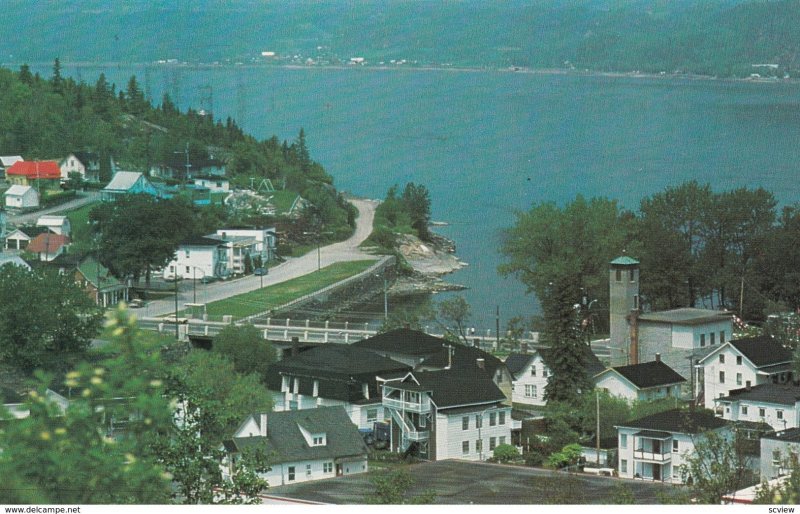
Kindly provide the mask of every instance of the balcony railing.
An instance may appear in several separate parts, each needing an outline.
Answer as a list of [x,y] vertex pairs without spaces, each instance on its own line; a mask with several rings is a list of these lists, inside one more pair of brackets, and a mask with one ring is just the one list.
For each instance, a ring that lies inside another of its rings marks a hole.
[[382,402],[383,406],[396,409],[419,413],[426,413],[431,410],[429,398],[424,398],[419,402],[414,402],[391,398],[383,397]]
[[672,453],[657,453],[650,451],[646,451],[642,449],[634,450],[634,458],[639,460],[653,462],[667,462],[671,461]]

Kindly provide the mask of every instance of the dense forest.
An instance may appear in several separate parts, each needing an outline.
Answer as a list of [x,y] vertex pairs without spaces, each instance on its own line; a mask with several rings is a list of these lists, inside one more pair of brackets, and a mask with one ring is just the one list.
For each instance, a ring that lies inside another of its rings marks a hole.
[[[131,77],[125,87],[118,89],[101,74],[93,86],[61,75],[60,61],[55,59],[50,77],[45,78],[31,72],[26,64],[17,71],[0,68],[0,108],[4,114],[0,119],[0,155],[21,155],[26,159],[58,159],[77,151],[91,151],[99,155],[101,182],[110,180],[112,159],[119,169],[145,172],[155,165],[169,166],[181,171],[186,160],[196,165],[212,161],[223,163],[230,178],[241,185],[249,184],[251,178],[270,179],[277,188],[294,192],[306,199],[308,208],[298,232],[311,229],[319,231],[324,227],[340,236],[353,226],[355,213],[334,188],[332,177],[310,157],[303,128],[293,142],[280,141],[275,137],[260,141],[244,133],[233,120],[215,120],[212,115],[191,109],[182,113],[166,94],[157,107],[146,98],[135,77]],[[259,224],[271,221],[262,219],[249,221]]]
[[[289,2],[265,2],[253,0],[174,0],[119,2],[104,0],[40,4],[27,0],[4,3],[4,19],[9,27],[33,26],[40,37],[30,38],[27,31],[6,31],[0,46],[1,60],[13,63],[51,62],[56,55],[66,62],[140,63],[173,60],[192,63],[307,62],[339,64],[359,55],[369,64],[403,61],[407,64],[494,67],[574,68],[582,70],[682,73],[746,77],[754,73],[772,76],[794,75],[800,65],[800,0],[514,0],[506,2],[427,2],[379,0],[368,2],[320,2],[305,0]],[[275,51],[275,59],[262,60],[261,51]],[[752,67],[759,64],[772,64],[778,67]]]

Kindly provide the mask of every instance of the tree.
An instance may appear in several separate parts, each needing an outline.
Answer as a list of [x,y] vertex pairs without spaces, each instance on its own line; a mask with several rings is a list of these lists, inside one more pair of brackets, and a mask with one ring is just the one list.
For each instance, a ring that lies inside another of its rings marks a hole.
[[791,470],[788,476],[783,477],[781,481],[771,484],[763,480],[757,490],[753,503],[758,504],[776,504],[797,505],[800,501],[800,467],[796,459],[788,457],[786,464]]
[[519,452],[515,446],[508,444],[501,444],[494,448],[493,457],[494,461],[502,463],[510,462],[516,459],[520,456]]
[[445,334],[460,341],[464,344],[469,345],[469,341],[467,335],[467,324],[471,316],[471,310],[470,306],[462,296],[456,296],[438,303],[438,316],[435,320],[445,330]]
[[146,194],[126,195],[112,203],[103,203],[91,211],[89,217],[94,232],[99,238],[100,261],[116,275],[122,277],[131,277],[137,281],[143,274],[149,286],[151,270],[163,267],[173,259],[179,243],[193,234],[194,228],[193,207],[182,200],[158,200]]
[[680,470],[684,482],[691,483],[694,496],[699,503],[708,504],[719,504],[723,496],[751,484],[753,479],[748,468],[747,446],[748,442],[739,430],[734,432],[733,436],[727,436],[718,432],[708,431],[693,437],[694,452],[686,458]]
[[213,350],[229,359],[237,372],[245,375],[253,373],[261,377],[262,382],[266,381],[267,368],[277,360],[276,351],[270,343],[263,338],[260,330],[252,325],[247,324],[243,325],[228,325],[213,338]]
[[54,61],[53,68],[53,72],[51,81],[53,92],[60,94],[63,92],[63,79],[61,73],[61,67],[60,60],[57,56]]
[[83,179],[80,173],[76,172],[69,172],[68,179],[64,185],[65,188],[71,190],[80,190],[83,186]]
[[[52,377],[38,374],[39,387],[30,393],[26,401],[31,416],[4,425],[0,433],[0,474],[3,478],[3,500],[8,503],[129,504],[165,504],[169,496],[169,478],[151,452],[153,439],[168,430],[173,416],[164,394],[158,348],[146,344],[135,337],[135,321],[121,309],[109,314],[107,325],[114,333],[107,348],[108,356],[98,363],[83,363],[67,374],[64,385],[78,392],[64,412],[48,400],[44,392]],[[107,419],[129,419],[123,432],[109,436]]]
[[419,238],[423,240],[430,240],[430,233],[428,227],[430,223],[431,215],[431,202],[429,193],[427,189],[423,184],[406,183],[401,199],[405,211],[411,220],[411,225],[416,231]]
[[69,274],[62,275],[49,270],[29,271],[20,266],[6,265],[0,267],[0,358],[3,362],[29,371],[47,362],[56,366],[64,361],[65,353],[83,353],[88,347],[91,339],[97,334],[102,318],[102,311],[85,292],[78,287]]
[[559,451],[552,454],[548,459],[548,466],[558,469],[577,464],[582,454],[582,450],[580,444],[576,443],[572,443],[565,446]]
[[417,496],[408,496],[409,491],[414,488],[415,482],[410,472],[405,469],[399,469],[392,471],[384,471],[373,474],[369,479],[376,489],[365,497],[365,503],[372,504],[429,504],[435,501],[436,495],[434,491],[428,490]]

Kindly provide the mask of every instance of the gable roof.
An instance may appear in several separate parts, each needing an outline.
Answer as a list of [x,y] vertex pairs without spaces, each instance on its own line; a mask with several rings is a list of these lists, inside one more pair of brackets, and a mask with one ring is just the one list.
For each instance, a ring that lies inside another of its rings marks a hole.
[[[352,422],[343,407],[335,406],[267,413],[267,436],[237,437],[227,441],[225,447],[231,451],[238,451],[249,446],[263,444],[271,463],[292,462],[308,460],[332,459],[366,455],[368,450],[357,428]],[[322,446],[308,446],[299,426],[311,433],[326,433],[326,444]],[[260,412],[250,415],[259,426],[261,419]]]
[[16,184],[10,187],[3,195],[10,196],[23,196],[31,190],[35,192],[37,191],[31,186],[27,186]]
[[617,427],[621,427],[675,433],[684,433],[695,434],[724,427],[729,424],[726,420],[716,417],[711,411],[705,410],[673,409],[622,423]]
[[463,370],[478,369],[478,359],[483,359],[483,364],[485,369],[488,373],[493,374],[500,368],[505,366],[501,360],[485,351],[473,346],[467,346],[457,343],[451,343],[443,340],[447,346],[442,346],[431,355],[418,364],[418,368],[447,369],[456,369]]
[[420,391],[430,391],[432,400],[438,409],[470,406],[504,401],[506,399],[503,393],[492,380],[492,376],[484,371],[476,368],[472,371],[460,370],[416,371],[409,374],[403,382],[391,382],[386,384],[392,387]]
[[30,241],[27,250],[34,253],[52,253],[57,251],[66,245],[70,243],[69,237],[48,232],[40,234]]
[[7,175],[13,175],[24,176],[30,179],[61,179],[61,172],[57,162],[53,161],[17,161],[5,171]]
[[516,377],[517,374],[523,371],[534,358],[535,354],[530,353],[526,354],[518,353],[510,353],[505,361],[505,364],[511,374]]
[[141,179],[147,181],[147,180],[142,173],[138,172],[119,171],[112,176],[112,180],[103,189],[107,191],[128,191]]
[[724,320],[725,318],[732,319],[732,313],[707,309],[689,308],[679,308],[670,310],[640,314],[638,318],[641,321],[645,321],[675,324],[692,325]]
[[714,400],[723,402],[732,401],[746,401],[763,402],[793,406],[800,400],[800,385],[796,385],[791,383],[785,384],[779,384],[767,383],[747,388],[742,388],[729,391],[728,396],[722,397]]
[[393,330],[353,343],[353,346],[380,351],[384,351],[406,355],[422,357],[438,351],[442,349],[442,345],[449,342],[441,338],[430,335],[420,331],[403,328]]
[[4,265],[9,264],[20,266],[30,271],[31,266],[27,263],[20,257],[17,255],[12,255],[4,254],[0,253],[0,266]]
[[192,246],[208,246],[215,247],[224,246],[224,242],[217,239],[214,239],[202,236],[197,236],[186,240],[180,243],[179,247]]
[[90,256],[84,259],[78,264],[77,269],[85,278],[89,282],[95,287],[99,287],[101,290],[107,288],[115,287],[123,285],[109,270],[92,257]]
[[638,388],[641,389],[669,385],[686,382],[684,378],[663,362],[659,360],[643,363],[609,368],[606,372],[615,372],[622,376]]
[[770,337],[765,335],[756,337],[733,340],[728,342],[757,367],[763,367],[793,360],[791,352],[776,341]]
[[18,155],[14,156],[0,156],[0,166],[4,167],[8,167],[19,161],[24,161],[23,157]]

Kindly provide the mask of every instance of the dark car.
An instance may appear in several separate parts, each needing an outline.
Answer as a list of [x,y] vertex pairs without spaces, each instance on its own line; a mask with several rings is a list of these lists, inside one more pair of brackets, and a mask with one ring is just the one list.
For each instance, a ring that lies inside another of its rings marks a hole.
[[267,275],[268,274],[268,270],[267,268],[259,267],[261,268],[256,268],[253,272],[254,275],[259,276]]

